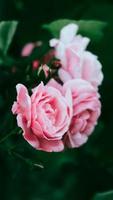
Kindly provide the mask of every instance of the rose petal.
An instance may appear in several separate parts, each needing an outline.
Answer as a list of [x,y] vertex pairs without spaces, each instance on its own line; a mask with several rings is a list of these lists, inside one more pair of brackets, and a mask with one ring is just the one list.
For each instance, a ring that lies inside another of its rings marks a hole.
[[70,24],[66,26],[64,26],[61,30],[60,35],[60,39],[62,42],[67,44],[71,42],[73,39],[78,30],[78,25],[74,24]]

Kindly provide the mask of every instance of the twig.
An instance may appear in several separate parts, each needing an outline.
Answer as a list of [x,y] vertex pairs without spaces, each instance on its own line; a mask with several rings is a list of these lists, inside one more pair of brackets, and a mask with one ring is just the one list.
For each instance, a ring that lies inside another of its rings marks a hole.
[[24,157],[18,153],[13,151],[14,152],[8,152],[11,154],[17,157],[22,160],[26,163],[32,166],[37,167],[43,169],[45,167],[43,165],[35,163],[32,163],[34,162],[29,159]]
[[15,129],[8,134],[0,140],[0,144],[7,140],[10,136],[14,135],[17,130],[20,135],[21,131],[22,130],[18,131],[18,128],[17,128]]

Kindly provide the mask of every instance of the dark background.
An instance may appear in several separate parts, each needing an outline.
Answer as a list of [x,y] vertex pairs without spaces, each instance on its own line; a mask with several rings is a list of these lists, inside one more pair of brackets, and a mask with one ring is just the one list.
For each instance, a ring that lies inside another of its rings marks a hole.
[[[61,153],[47,153],[36,151],[25,142],[21,136],[15,137],[4,144],[6,150],[12,143],[16,142],[16,148],[15,146],[12,155],[7,150],[1,151],[0,149],[0,200],[58,200],[93,200],[93,196],[97,193],[113,190],[113,1],[107,0],[100,1],[88,0],[45,0],[41,1],[37,0],[0,0],[0,20],[17,20],[20,22],[11,47],[9,53],[16,58],[18,57],[22,47],[25,43],[48,37],[48,33],[40,28],[42,24],[61,18],[66,18],[79,20],[80,19],[94,19],[107,22],[108,24],[104,37],[99,43],[90,47],[92,51],[99,56],[99,59],[103,65],[104,79],[103,84],[100,89],[102,105],[102,114],[95,131],[89,139],[88,143],[79,149],[66,150]],[[15,86],[5,71],[5,74],[1,72],[0,75],[0,94],[1,126],[0,130],[2,135],[6,133],[11,129],[13,118],[10,112],[11,105],[15,98],[7,91],[9,86],[15,91]],[[113,200],[113,196],[108,198],[98,199],[94,200]],[[36,163],[44,165],[44,170],[35,165]],[[8,93],[8,98],[6,103],[4,95],[5,91]]]

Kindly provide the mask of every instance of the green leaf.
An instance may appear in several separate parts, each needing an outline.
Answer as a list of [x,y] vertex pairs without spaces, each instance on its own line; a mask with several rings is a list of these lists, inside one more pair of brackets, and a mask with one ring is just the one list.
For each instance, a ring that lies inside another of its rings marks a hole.
[[112,200],[113,198],[113,191],[107,191],[109,192],[105,192],[96,194],[92,200]]
[[89,37],[93,42],[98,42],[103,36],[103,32],[104,28],[108,25],[106,24],[108,23],[94,20],[78,20],[80,21],[66,19],[62,19],[60,20],[54,21],[48,24],[43,25],[42,27],[46,29],[51,32],[51,34],[55,37],[59,37],[60,30],[66,25],[70,24],[71,23],[77,24],[79,27],[79,32],[81,35]]
[[18,23],[17,21],[4,21],[0,22],[0,50],[4,53],[2,54],[6,54],[12,40],[17,27]]

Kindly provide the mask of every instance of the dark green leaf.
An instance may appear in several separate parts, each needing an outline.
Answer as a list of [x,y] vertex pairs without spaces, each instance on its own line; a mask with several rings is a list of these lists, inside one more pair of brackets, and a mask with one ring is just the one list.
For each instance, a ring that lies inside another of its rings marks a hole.
[[107,191],[109,192],[105,192],[96,194],[92,200],[112,200],[113,198],[113,191]]
[[16,21],[4,21],[0,22],[0,50],[5,54],[6,54],[10,44],[12,40],[17,27],[18,22]]
[[107,23],[99,21],[93,20],[78,20],[80,21],[65,19],[60,20],[54,21],[48,24],[43,25],[43,29],[44,28],[51,32],[54,37],[59,37],[59,35],[61,28],[62,28],[66,25],[70,24],[71,23],[77,24],[79,27],[79,33],[90,38],[93,42],[97,42],[101,39],[103,35],[103,31],[107,24]]

